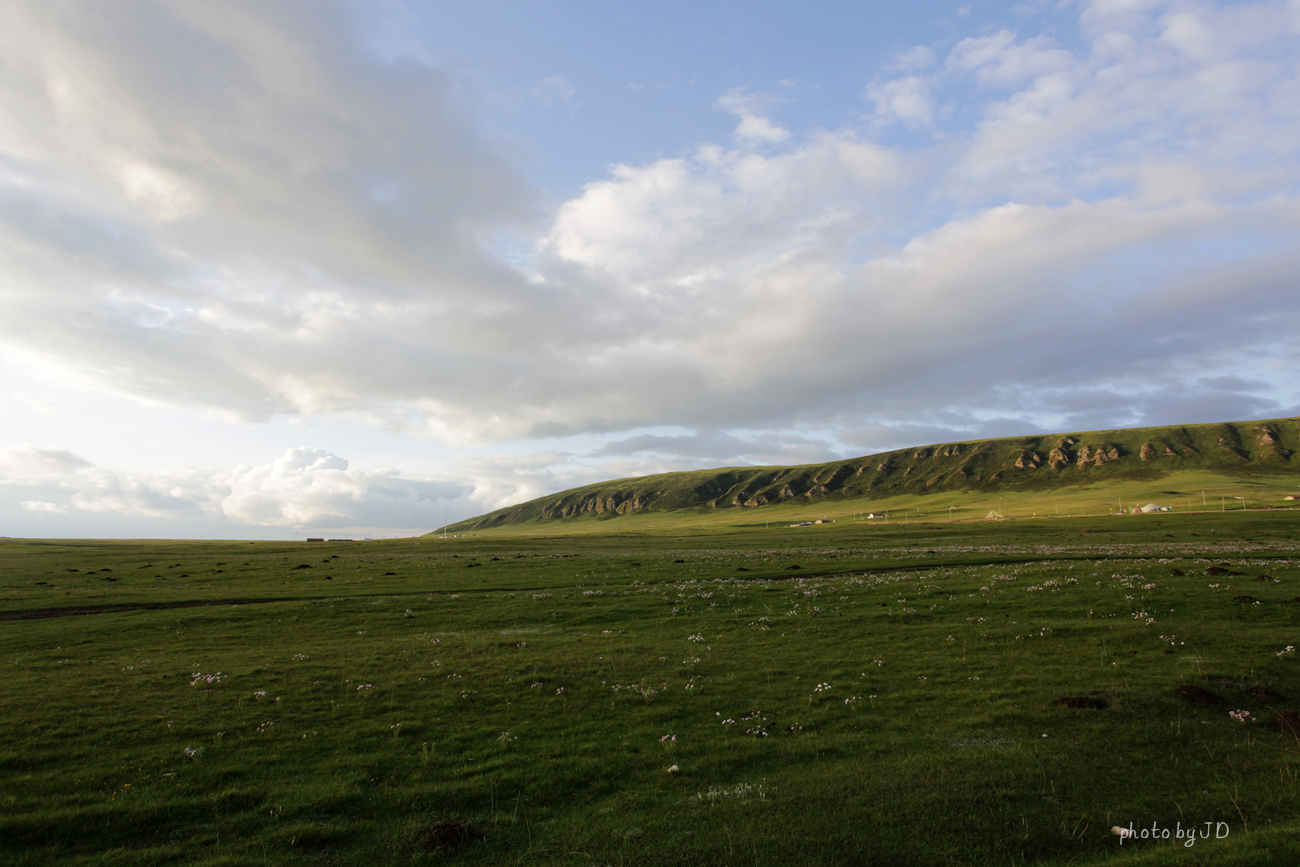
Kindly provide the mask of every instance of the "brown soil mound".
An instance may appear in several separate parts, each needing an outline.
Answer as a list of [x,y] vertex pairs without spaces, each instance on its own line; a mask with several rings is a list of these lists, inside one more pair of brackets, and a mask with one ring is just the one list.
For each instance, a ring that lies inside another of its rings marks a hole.
[[430,850],[455,848],[477,839],[481,839],[482,835],[469,827],[453,821],[446,821],[429,826],[418,833],[415,838],[416,843]]
[[1055,705],[1057,706],[1078,709],[1092,709],[1103,710],[1109,707],[1109,702],[1099,698],[1088,696],[1076,696],[1072,697],[1063,697],[1056,700]]
[[1196,685],[1182,685],[1176,689],[1176,693],[1191,703],[1196,704],[1214,706],[1221,706],[1223,703],[1222,699],[1210,692]]
[[1269,686],[1265,685],[1258,685],[1249,688],[1247,692],[1255,698],[1265,701],[1271,701],[1278,700],[1282,697]]
[[1294,710],[1289,710],[1273,714],[1270,720],[1270,727],[1293,735],[1300,736],[1300,711]]

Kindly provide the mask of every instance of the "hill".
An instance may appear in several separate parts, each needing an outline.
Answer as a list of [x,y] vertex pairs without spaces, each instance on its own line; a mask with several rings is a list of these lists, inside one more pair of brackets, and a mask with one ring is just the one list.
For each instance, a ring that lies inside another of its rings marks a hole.
[[498,510],[448,527],[452,531],[478,530],[523,523],[682,510],[757,509],[771,505],[950,492],[1047,491],[1121,480],[1156,480],[1168,475],[1196,470],[1238,477],[1300,476],[1300,419],[1267,420],[1051,434],[938,444],[819,464],[787,467],[747,467],[671,473],[616,480],[579,487]]

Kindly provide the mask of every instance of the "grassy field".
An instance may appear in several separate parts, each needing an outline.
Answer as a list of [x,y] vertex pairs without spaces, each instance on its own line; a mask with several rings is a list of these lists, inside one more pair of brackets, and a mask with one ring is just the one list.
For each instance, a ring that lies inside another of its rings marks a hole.
[[1249,503],[1296,493],[1300,484],[1300,461],[1291,461],[1300,451],[1300,419],[1270,420],[1037,435],[930,445],[809,465],[717,468],[606,480],[537,498],[453,523],[451,532],[480,532],[491,529],[562,522],[620,521],[630,515],[674,521],[684,513],[714,514],[723,522],[740,520],[733,513],[750,512],[750,521],[772,520],[775,513],[805,510],[848,513],[852,503],[867,510],[893,502],[898,508],[950,505],[957,511],[983,508],[976,518],[999,506],[1024,508],[1025,514],[1092,513],[1118,509],[1118,501],[1131,493],[1180,508],[1238,505],[1234,497]]
[[[514,864],[529,865],[1300,864],[1300,741],[1268,725],[1273,713],[1299,707],[1300,515],[1287,510],[950,523],[935,503],[909,523],[853,521],[803,527],[676,522],[578,524],[576,534],[522,532],[362,543],[0,541],[0,703],[0,861],[6,864]],[[1065,696],[1105,707],[1058,707]],[[1110,829],[1130,826],[1142,836],[1123,840]]]
[[888,512],[888,522],[979,522],[995,511],[1009,519],[1106,516],[1152,502],[1169,508],[1177,514],[1237,511],[1265,508],[1295,508],[1300,505],[1283,497],[1300,494],[1297,478],[1289,473],[1233,475],[1211,470],[1195,469],[1178,471],[1157,479],[1108,478],[1090,483],[1043,490],[1005,489],[982,491],[907,492],[779,502],[752,509],[698,507],[670,512],[591,513],[569,518],[537,519],[522,523],[477,528],[476,519],[455,523],[448,529],[449,534],[507,535],[548,534],[578,535],[638,531],[654,533],[751,528],[769,529],[792,523],[823,519],[839,522],[886,523],[884,518],[868,521],[864,515]]

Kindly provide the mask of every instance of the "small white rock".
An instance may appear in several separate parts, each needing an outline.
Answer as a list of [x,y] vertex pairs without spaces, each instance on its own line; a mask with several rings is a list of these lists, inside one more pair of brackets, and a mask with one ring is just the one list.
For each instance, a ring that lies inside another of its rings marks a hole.
[[678,765],[675,764],[667,769],[667,773],[672,774],[680,773],[680,769]]

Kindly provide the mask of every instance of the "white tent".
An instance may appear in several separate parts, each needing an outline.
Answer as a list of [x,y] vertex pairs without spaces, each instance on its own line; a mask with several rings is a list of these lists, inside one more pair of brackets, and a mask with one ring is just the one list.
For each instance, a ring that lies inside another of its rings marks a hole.
[[986,520],[1005,520],[1004,516],[997,511],[995,510],[989,512],[985,519]]

